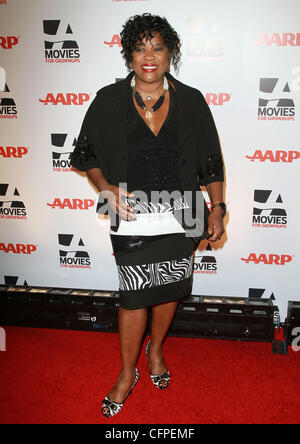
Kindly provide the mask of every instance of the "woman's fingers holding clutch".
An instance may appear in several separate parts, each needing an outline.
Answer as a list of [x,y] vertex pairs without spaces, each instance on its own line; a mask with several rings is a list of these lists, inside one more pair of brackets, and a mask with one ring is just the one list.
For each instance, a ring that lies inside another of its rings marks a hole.
[[116,211],[122,219],[127,220],[136,220],[136,216],[133,213],[131,207],[127,206],[121,199],[118,204],[118,201],[116,204]]
[[208,233],[212,236],[208,238],[210,242],[214,242],[219,241],[224,233],[224,228],[223,219],[222,215],[218,214],[210,214],[209,218],[208,231]]
[[121,218],[125,220],[136,220],[136,216],[133,213],[133,208],[129,205],[126,203],[128,197],[133,197],[134,195],[121,188],[116,187],[118,188],[118,194],[116,197],[116,209]]

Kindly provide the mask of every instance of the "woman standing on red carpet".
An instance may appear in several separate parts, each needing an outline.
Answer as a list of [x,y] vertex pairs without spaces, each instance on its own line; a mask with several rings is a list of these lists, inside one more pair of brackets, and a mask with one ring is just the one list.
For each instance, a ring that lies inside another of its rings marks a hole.
[[[121,32],[122,54],[130,73],[126,79],[101,89],[86,114],[76,148],[72,156],[72,165],[82,171],[87,171],[87,176],[98,189],[103,200],[97,211],[109,214],[111,219],[110,235],[119,275],[120,291],[119,330],[122,367],[115,385],[102,402],[102,415],[110,417],[120,412],[127,397],[132,391],[139,378],[136,364],[147,322],[148,309],[152,310],[151,338],[145,348],[151,379],[155,387],[161,390],[168,388],[171,377],[164,359],[163,342],[174,317],[179,301],[190,295],[192,287],[193,252],[201,238],[208,237],[214,242],[222,237],[225,208],[223,201],[223,162],[217,133],[211,113],[201,93],[197,90],[181,83],[169,74],[170,64],[177,70],[180,59],[180,41],[178,35],[165,18],[144,14],[129,19]],[[205,185],[213,205],[210,215],[200,190],[200,185]]]

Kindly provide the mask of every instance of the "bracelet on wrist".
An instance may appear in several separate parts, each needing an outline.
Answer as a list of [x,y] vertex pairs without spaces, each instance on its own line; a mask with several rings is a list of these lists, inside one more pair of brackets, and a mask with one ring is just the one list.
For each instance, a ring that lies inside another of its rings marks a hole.
[[224,218],[226,214],[226,204],[223,202],[219,202],[221,203],[216,203],[212,205],[211,210],[214,210],[212,209],[220,207],[222,210],[222,214]]

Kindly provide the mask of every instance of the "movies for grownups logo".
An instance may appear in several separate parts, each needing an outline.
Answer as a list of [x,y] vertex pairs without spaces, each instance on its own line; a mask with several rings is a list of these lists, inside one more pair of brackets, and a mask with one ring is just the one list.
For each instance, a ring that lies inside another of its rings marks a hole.
[[45,63],[80,63],[80,54],[79,47],[76,40],[73,37],[73,32],[70,24],[61,20],[43,20],[43,30],[47,40],[44,40],[44,47]]
[[258,120],[268,120],[291,121],[295,121],[295,104],[293,98],[291,98],[292,93],[288,82],[278,78],[261,78],[259,88],[261,94],[260,95],[258,109]]
[[212,275],[213,274],[217,274],[217,261],[214,255],[211,255],[212,251],[212,246],[208,243],[207,247],[204,254],[200,254],[200,252],[198,249],[196,252],[193,266],[194,274],[208,274]]
[[[28,286],[28,284],[25,278],[19,275],[18,276],[4,275],[4,279],[3,281],[4,285],[11,286],[17,286],[15,285],[22,286]],[[2,286],[1,280],[0,278],[0,282]]]
[[288,219],[287,214],[281,195],[276,193],[271,190],[254,190],[254,203],[252,219],[252,226],[258,228],[287,228]]
[[85,245],[81,237],[78,237],[73,234],[58,234],[59,249],[59,253],[60,267],[72,269],[91,269],[91,263],[89,254],[86,250]]
[[13,99],[6,80],[6,72],[4,68],[0,66],[0,117],[1,119],[5,118],[10,119],[17,119],[18,115],[15,101]]
[[51,133],[52,157],[52,163],[53,171],[61,173],[62,172],[70,172],[75,170],[71,167],[70,159],[71,155],[77,142],[76,138],[72,138],[66,133]]
[[25,206],[23,201],[17,188],[8,184],[0,184],[0,219],[8,219],[27,220],[27,214]]
[[276,299],[273,291],[269,289],[253,288],[249,288],[249,290],[248,297],[254,299],[252,298],[259,299],[269,299],[275,301]]
[[224,48],[223,39],[218,26],[215,22],[207,20],[206,18],[200,18],[192,17],[187,19],[187,26],[186,44],[187,48],[186,52],[187,60],[191,61],[222,60],[224,56]]

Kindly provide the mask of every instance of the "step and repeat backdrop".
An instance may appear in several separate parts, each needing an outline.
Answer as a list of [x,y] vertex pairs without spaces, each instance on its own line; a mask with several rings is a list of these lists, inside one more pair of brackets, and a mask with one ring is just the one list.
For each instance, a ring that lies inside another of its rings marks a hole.
[[84,115],[99,89],[126,76],[127,72],[121,54],[120,33],[125,22],[132,15],[149,12],[165,16],[182,38],[182,64],[177,78],[188,85],[198,88],[204,95],[215,119],[221,141],[226,170],[226,235],[218,244],[203,241],[195,253],[193,294],[243,297],[272,298],[279,307],[282,318],[286,316],[287,300],[300,300],[299,194],[300,158],[300,4],[298,0],[244,0],[216,0],[212,2],[200,0],[73,0],[0,0],[0,284],[13,284],[88,289],[118,290],[118,278],[109,236],[109,221],[96,213],[97,193],[84,174],[71,169],[69,159],[78,135]]

